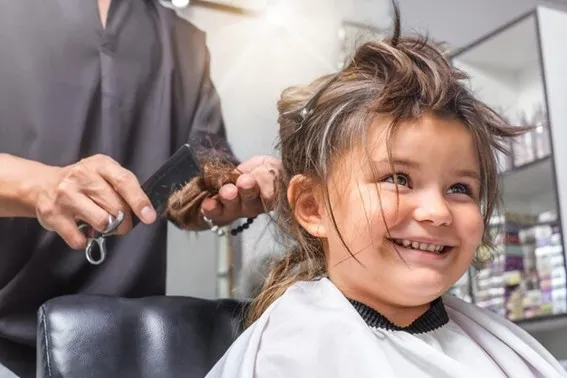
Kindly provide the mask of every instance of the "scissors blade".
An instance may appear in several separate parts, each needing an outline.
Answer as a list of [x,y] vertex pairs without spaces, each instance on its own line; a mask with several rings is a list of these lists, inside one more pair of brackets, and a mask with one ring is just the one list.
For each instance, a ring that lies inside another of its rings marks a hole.
[[[180,189],[193,178],[200,175],[201,168],[197,158],[189,144],[185,144],[174,153],[142,186],[143,191],[145,192],[157,213],[158,217],[162,215],[166,209],[169,197],[176,191]],[[132,221],[132,227],[134,227],[141,221],[134,215]]]

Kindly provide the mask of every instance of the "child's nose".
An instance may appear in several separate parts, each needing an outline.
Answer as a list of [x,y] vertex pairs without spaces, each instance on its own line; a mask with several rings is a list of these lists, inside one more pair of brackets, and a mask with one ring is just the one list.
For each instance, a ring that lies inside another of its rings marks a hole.
[[452,222],[452,216],[446,200],[442,194],[432,190],[424,193],[420,197],[418,205],[414,211],[414,219],[420,222],[428,222],[436,226],[450,225]]

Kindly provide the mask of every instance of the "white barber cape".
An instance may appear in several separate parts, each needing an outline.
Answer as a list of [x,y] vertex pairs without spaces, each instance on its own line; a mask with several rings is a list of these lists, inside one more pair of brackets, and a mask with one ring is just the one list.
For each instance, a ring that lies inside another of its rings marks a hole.
[[[565,370],[537,341],[516,325],[494,314],[448,295],[433,303],[432,309],[406,329],[398,330],[381,315],[360,303],[346,299],[328,278],[313,281],[296,283],[281,297],[272,304],[260,318],[241,335],[208,374],[207,378],[381,378],[398,377],[402,378],[429,377],[435,378],[502,377],[522,378],[527,377],[567,377]],[[418,323],[419,327],[410,328]]]

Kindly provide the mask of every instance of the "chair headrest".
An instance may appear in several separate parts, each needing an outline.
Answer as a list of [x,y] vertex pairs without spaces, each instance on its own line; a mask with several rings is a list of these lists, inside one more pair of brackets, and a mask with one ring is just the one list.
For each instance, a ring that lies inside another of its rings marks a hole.
[[93,378],[130,377],[142,378],[147,377],[203,377],[224,353],[242,330],[242,318],[247,303],[234,300],[209,300],[186,297],[171,297],[161,296],[130,299],[90,295],[70,295],[50,300],[41,307],[38,314],[38,362],[37,367],[38,377],[89,377]]

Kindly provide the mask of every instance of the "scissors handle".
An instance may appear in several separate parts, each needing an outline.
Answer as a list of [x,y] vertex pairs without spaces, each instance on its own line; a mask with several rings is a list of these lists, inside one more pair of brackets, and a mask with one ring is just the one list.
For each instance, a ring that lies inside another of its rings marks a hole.
[[[105,260],[106,256],[106,249],[105,242],[106,240],[104,236],[101,236],[96,238],[89,238],[85,250],[85,254],[87,261],[93,265],[99,265]],[[99,253],[97,259],[93,254],[93,249],[98,246]]]
[[[88,262],[94,265],[99,265],[105,260],[106,256],[106,244],[105,246],[106,237],[117,229],[124,220],[125,216],[123,212],[119,211],[115,219],[112,215],[108,215],[108,227],[101,233],[95,232],[91,226],[83,223],[79,225],[79,229],[84,230],[87,237],[87,245],[85,249],[85,255]],[[99,254],[98,258],[93,256],[93,250],[98,246]]]
[[121,225],[124,220],[125,216],[123,212],[119,211],[115,219],[112,215],[109,215],[109,220],[107,228],[102,232],[102,236],[107,236],[116,230]]

